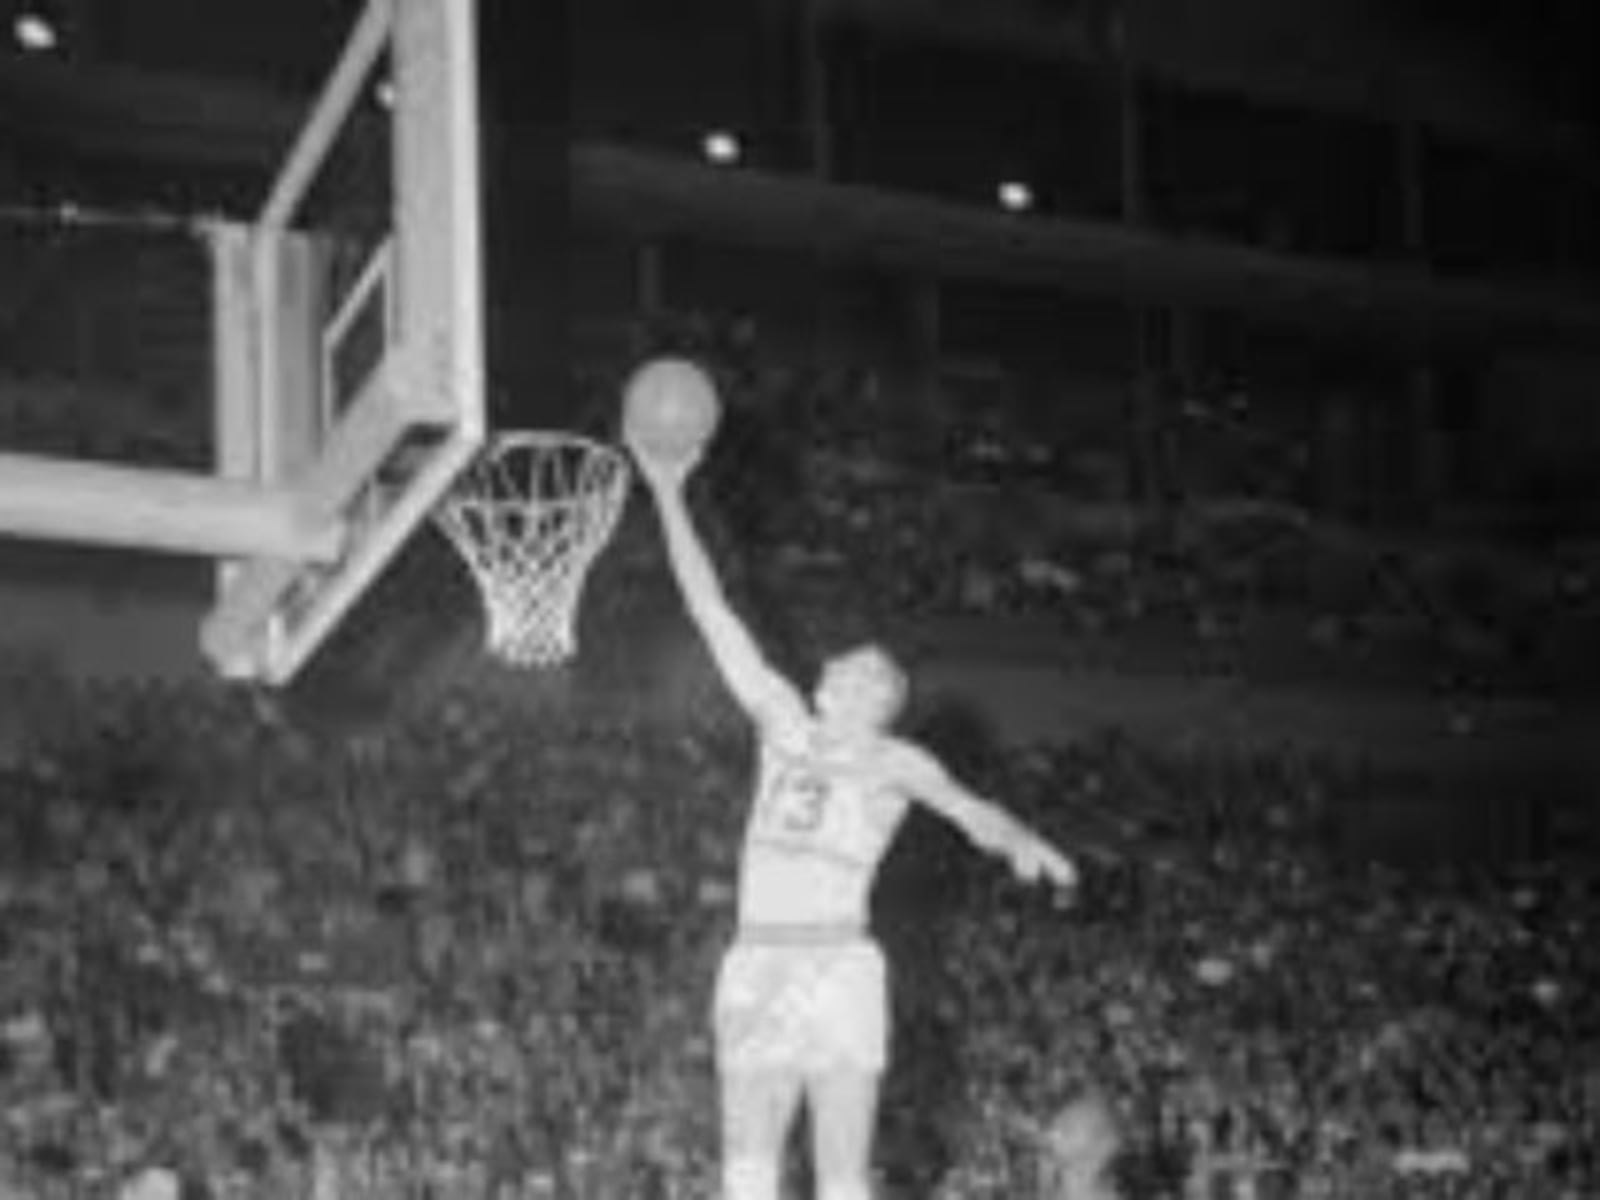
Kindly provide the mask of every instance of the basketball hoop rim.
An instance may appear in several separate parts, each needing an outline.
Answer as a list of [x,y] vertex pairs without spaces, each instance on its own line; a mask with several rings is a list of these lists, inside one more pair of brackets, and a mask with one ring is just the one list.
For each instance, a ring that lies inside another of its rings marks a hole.
[[622,447],[595,436],[574,431],[552,429],[514,428],[489,432],[479,453],[479,460],[491,458],[506,451],[532,446],[569,446],[604,455],[614,455],[626,461],[627,455]]
[[[615,478],[616,485],[626,490],[633,473],[632,462],[625,448],[590,434],[558,429],[513,428],[489,432],[478,452],[460,473],[455,484],[442,498],[435,512],[436,519],[464,505],[482,505],[487,498],[478,490],[486,475],[510,456],[522,450],[537,454],[566,452],[579,456],[585,465],[584,474],[592,478],[592,471]],[[580,499],[588,493],[588,488],[562,497],[546,495],[538,497],[542,503],[558,503]],[[523,504],[530,498],[501,495],[494,502],[506,504]]]

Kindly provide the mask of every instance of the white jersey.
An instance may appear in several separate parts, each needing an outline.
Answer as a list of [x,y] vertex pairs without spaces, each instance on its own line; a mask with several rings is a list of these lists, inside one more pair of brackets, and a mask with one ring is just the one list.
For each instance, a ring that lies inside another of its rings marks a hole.
[[908,799],[889,771],[891,739],[875,740],[867,748],[848,752],[827,748],[813,719],[796,715],[762,730],[756,798],[745,830],[740,869],[739,918],[744,928],[781,927],[865,928],[870,889],[883,855],[906,814]]

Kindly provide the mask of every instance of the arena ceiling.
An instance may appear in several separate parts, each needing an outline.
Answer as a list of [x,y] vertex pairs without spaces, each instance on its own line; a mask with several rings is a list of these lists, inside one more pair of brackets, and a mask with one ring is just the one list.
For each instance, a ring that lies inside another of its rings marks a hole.
[[[875,246],[896,261],[932,254],[939,268],[966,270],[974,255],[1105,287],[1143,293],[1181,290],[1205,301],[1297,309],[1314,321],[1343,313],[1382,318],[1391,308],[1429,313],[1428,321],[1476,331],[1483,324],[1576,331],[1591,341],[1596,319],[1588,307],[1493,295],[1402,278],[1373,279],[1358,272],[1295,266],[1284,259],[1125,235],[1089,223],[1018,238],[990,222],[923,206],[902,213],[892,197],[868,197],[865,207],[835,192],[795,190],[781,177],[752,177],[712,187],[691,162],[678,167],[641,158],[579,152],[575,184],[584,204],[640,231],[680,232],[708,219],[754,244],[792,243],[796,230],[816,229],[818,205],[839,217],[825,222],[831,252],[853,254]],[[336,51],[343,20],[357,0],[281,0],[266,24],[242,15],[254,5],[193,5],[183,0],[82,0],[106,19],[97,33],[107,47],[120,44],[145,66],[89,61],[69,52],[46,59],[0,55],[0,129],[19,140],[65,141],[84,151],[146,155],[154,164],[181,162],[186,154],[234,170],[271,161],[286,143],[301,110],[312,63],[327,63]],[[1109,5],[1009,0],[984,27],[991,34],[1006,23],[1055,30],[1064,46],[1104,17]],[[1527,25],[1478,5],[1434,11],[1431,0],[1409,0],[1405,18],[1444,36],[1479,40]],[[829,10],[869,11],[926,30],[977,29],[950,18],[958,6],[936,0],[817,0]],[[529,45],[562,32],[548,9],[517,0],[483,0],[487,17],[511,23],[495,44]],[[491,60],[486,67],[506,84],[514,104],[562,86],[557,54],[542,71],[526,70],[527,61]],[[684,0],[681,18],[711,31],[713,48],[728,34],[713,22],[734,0]],[[1530,64],[1557,53],[1548,44],[1568,24],[1509,40]],[[240,17],[233,43],[216,41],[212,15]],[[641,0],[587,0],[582,12],[620,12]],[[248,62],[234,62],[239,35],[260,41]],[[765,0],[757,7],[768,16],[791,9],[793,0]],[[1129,0],[1129,4],[1193,4],[1198,0]],[[1340,0],[1293,0],[1297,4],[1330,4]],[[889,225],[870,216],[894,211]],[[135,12],[145,22],[134,29],[127,24]],[[222,86],[223,76],[252,86]],[[627,21],[613,35],[625,42]]]

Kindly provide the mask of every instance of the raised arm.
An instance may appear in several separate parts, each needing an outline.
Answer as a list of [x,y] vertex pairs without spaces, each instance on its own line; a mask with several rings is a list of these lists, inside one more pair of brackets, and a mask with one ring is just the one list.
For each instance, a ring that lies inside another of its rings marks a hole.
[[694,464],[666,468],[641,462],[641,472],[654,497],[662,525],[669,560],[691,618],[701,634],[720,673],[739,705],[758,723],[799,711],[802,702],[792,685],[766,659],[744,621],[733,610],[715,568],[694,525],[685,496],[685,484]]
[[974,845],[1006,860],[1017,877],[1025,882],[1046,881],[1068,890],[1077,886],[1078,871],[1068,858],[1028,826],[1001,807],[981,797],[954,778],[933,755],[913,744],[899,741],[896,745],[895,775],[900,786],[915,799],[959,828]]

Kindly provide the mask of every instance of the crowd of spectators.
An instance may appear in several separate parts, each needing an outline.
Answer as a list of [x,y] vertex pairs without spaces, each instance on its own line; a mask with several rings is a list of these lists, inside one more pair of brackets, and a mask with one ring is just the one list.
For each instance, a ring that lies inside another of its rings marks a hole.
[[[709,724],[622,721],[597,707],[539,716],[472,692],[437,697],[358,739],[326,737],[217,684],[74,683],[35,663],[9,663],[3,684],[14,698],[0,793],[0,1195],[38,1197],[684,1197],[713,1195],[716,1119],[706,1012],[716,956],[729,932],[733,861],[748,765],[744,740]],[[974,724],[933,720],[920,732],[964,773],[1077,853],[1087,878],[1073,907],[1015,887],[935,822],[913,821],[879,888],[877,920],[902,981],[880,1159],[886,1198],[1077,1200],[1082,1197],[1592,1197],[1600,1186],[1600,1041],[1593,863],[1421,872],[1330,849],[1340,807],[1387,783],[1325,759],[1155,752],[1122,737],[1034,750],[999,749]]]

